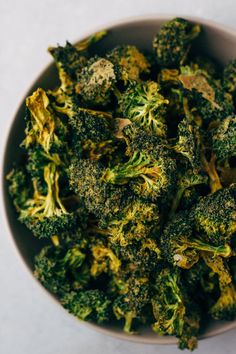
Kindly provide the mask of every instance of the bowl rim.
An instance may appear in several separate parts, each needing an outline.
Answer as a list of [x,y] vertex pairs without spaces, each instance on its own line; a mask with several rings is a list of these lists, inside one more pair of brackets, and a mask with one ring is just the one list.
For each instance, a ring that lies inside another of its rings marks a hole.
[[[8,240],[10,240],[11,246],[20,263],[33,280],[43,292],[57,307],[59,309],[74,319],[76,323],[82,324],[100,333],[120,340],[124,340],[141,344],[164,345],[172,345],[177,343],[177,339],[172,336],[160,336],[148,338],[144,336],[134,335],[130,335],[120,332],[116,332],[113,330],[91,322],[78,320],[78,319],[63,308],[60,303],[53,294],[48,291],[34,276],[31,270],[18,248],[14,239],[10,226],[10,222],[7,215],[6,206],[6,197],[4,193],[4,185],[5,177],[4,172],[7,159],[7,153],[11,131],[20,109],[25,103],[25,99],[37,82],[53,64],[53,59],[38,74],[25,91],[23,97],[18,103],[11,118],[3,137],[3,148],[1,152],[1,157],[0,162],[1,170],[0,193],[2,197],[0,200],[0,209],[2,212],[3,222],[8,235]],[[180,17],[188,20],[192,22],[196,22],[204,26],[206,26],[225,34],[236,38],[236,29],[213,20],[196,16],[192,16],[175,13],[157,13],[144,15],[123,17],[117,20],[111,21],[102,25],[96,26],[91,26],[91,29],[81,34],[81,37],[76,40],[75,43],[84,39],[94,33],[106,29],[109,31],[121,26],[128,25],[132,25],[140,23],[155,21],[167,21],[176,17]],[[236,320],[231,322],[230,322],[222,328],[220,327],[211,331],[201,334],[198,339],[200,340],[219,335],[236,328]]]

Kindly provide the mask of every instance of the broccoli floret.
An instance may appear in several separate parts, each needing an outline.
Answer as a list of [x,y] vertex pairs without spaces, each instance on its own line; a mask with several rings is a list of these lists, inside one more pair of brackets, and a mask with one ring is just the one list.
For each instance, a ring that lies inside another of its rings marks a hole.
[[174,149],[177,153],[182,155],[184,158],[188,160],[191,165],[193,169],[199,169],[200,167],[200,150],[198,138],[198,133],[196,132],[197,128],[194,123],[195,122],[189,122],[188,118],[184,118],[178,125],[178,142],[175,144]]
[[76,86],[76,92],[81,95],[84,101],[90,103],[90,104],[101,105],[103,106],[108,104],[110,102],[117,78],[115,68],[111,61],[100,57],[96,56],[88,60],[87,64],[78,75],[77,78],[78,82]]
[[78,318],[82,320],[90,320],[95,321],[98,323],[102,323],[106,322],[110,320],[111,306],[111,301],[103,291],[97,289],[91,290],[86,290],[78,292],[73,292],[75,291],[65,293],[61,301],[63,305],[67,310]]
[[60,46],[54,47],[50,47],[48,50],[53,57],[56,63],[60,78],[61,78],[62,73],[68,76],[68,80],[71,80],[75,81],[77,72],[80,72],[85,64],[87,60],[85,55],[74,46],[70,43],[66,41],[66,45],[64,47]]
[[152,81],[148,81],[132,85],[123,93],[119,102],[121,110],[124,116],[134,122],[148,133],[161,137],[166,137],[167,133],[167,126],[165,120],[167,106],[169,101],[160,94],[159,91],[160,90],[159,86],[156,82]]
[[120,261],[111,249],[102,245],[97,244],[93,246],[91,250],[93,259],[91,267],[91,274],[93,277],[97,277],[99,275],[104,272],[109,273],[116,274],[119,270],[121,266],[121,262]]
[[76,75],[83,67],[86,63],[87,59],[87,51],[91,45],[102,39],[107,33],[106,31],[100,31],[90,36],[84,40],[79,42],[75,45],[71,44],[67,41],[65,46],[50,47],[48,50],[53,57],[57,65],[58,70],[60,75],[61,70],[68,75],[71,80],[76,80]]
[[106,170],[102,178],[108,183],[122,185],[130,182],[130,186],[137,196],[141,196],[152,201],[155,201],[162,196],[168,196],[172,190],[175,182],[175,177],[174,175],[176,168],[175,160],[168,156],[168,150],[163,147],[159,139],[153,136],[149,136],[143,132],[138,132],[130,126],[125,127],[125,135],[131,140],[128,144],[127,153],[130,157],[128,161],[117,165]]
[[181,202],[181,200],[185,191],[188,190],[193,187],[199,185],[206,185],[208,181],[208,178],[204,173],[196,171],[197,170],[188,169],[181,175],[180,173],[180,176],[177,182],[177,191],[172,201],[172,205],[170,213],[170,216],[172,216],[178,208],[178,207]]
[[235,94],[236,84],[236,61],[235,59],[231,61],[230,61],[224,69],[223,74],[223,86],[227,92],[228,92],[234,95]]
[[223,289],[222,290],[219,298],[215,304],[211,307],[210,312],[211,315],[214,319],[219,320],[232,320],[235,318],[236,314],[236,290],[234,285],[230,284]]
[[201,70],[193,70],[191,67],[187,66],[181,68],[181,73],[179,76],[179,80],[185,90],[188,99],[190,104],[190,107],[198,112],[204,123],[206,125],[213,122],[222,120],[233,113],[234,109],[232,97],[229,93],[225,92],[224,90],[216,80],[209,79],[205,72]]
[[195,70],[200,69],[200,70],[205,72],[209,77],[213,78],[218,79],[221,73],[221,69],[218,64],[213,59],[206,56],[196,56],[198,57],[194,57],[193,62],[190,64]]
[[148,279],[144,277],[140,278],[136,277],[132,277],[127,280],[127,289],[125,293],[119,296],[114,300],[113,307],[113,312],[115,316],[118,320],[124,319],[125,323],[123,328],[126,333],[132,333],[132,329],[135,321],[141,322],[145,316],[145,307],[150,301],[150,288],[148,283]]
[[89,212],[102,219],[109,218],[119,212],[122,208],[125,197],[126,187],[115,187],[106,183],[102,181],[102,176],[104,172],[103,166],[98,162],[87,160],[80,160],[74,159],[71,164],[69,168],[69,177],[71,188],[75,191],[76,195],[84,200],[85,205]]
[[155,287],[156,291],[151,301],[154,315],[156,321],[153,325],[153,330],[159,334],[163,334],[176,335],[179,339],[179,346],[182,350],[186,348],[193,350],[197,344],[197,335],[199,330],[200,314],[198,309],[197,311],[197,306],[189,298],[185,288],[181,283],[180,278],[180,274],[178,270],[175,270],[166,268],[161,271],[156,280]]
[[142,73],[149,73],[150,64],[143,54],[134,46],[126,45],[116,47],[109,52],[107,54],[106,58],[113,63],[117,71],[118,79],[123,81],[125,85],[131,82],[136,81],[140,81],[140,77]]
[[8,174],[6,177],[7,180],[9,185],[8,187],[9,193],[13,201],[15,207],[18,212],[24,207],[32,192],[32,188],[31,188],[29,183],[30,181],[26,171],[22,168],[13,168]]
[[130,268],[130,271],[142,274],[149,274],[155,273],[158,267],[158,263],[160,262],[161,256],[161,251],[158,245],[156,240],[146,236],[140,240],[132,240],[132,243],[128,244],[124,246],[116,246],[115,250],[121,260],[121,261],[125,262],[127,267]]
[[228,162],[231,157],[236,156],[236,116],[232,116],[224,119],[213,133],[212,142],[212,149],[215,154],[217,159],[221,161]]
[[82,289],[88,285],[90,279],[90,275],[86,264],[85,263],[85,254],[83,248],[82,249],[77,245],[68,248],[67,245],[63,247],[57,246],[58,247],[51,246],[47,246],[42,249],[39,254],[35,257],[34,272],[35,277],[41,282],[44,287],[60,298],[64,296],[64,294],[74,289]]
[[183,64],[185,62],[193,40],[199,35],[200,31],[200,26],[196,24],[193,24],[188,21],[181,18],[176,18],[168,22],[163,25],[158,33],[155,37],[153,41],[153,46],[158,64],[165,67],[176,67]]
[[214,193],[201,198],[201,200],[193,208],[191,212],[191,216],[198,232],[203,236],[201,238],[214,245],[221,245],[230,242],[232,236],[236,231],[236,189],[235,185],[230,186],[232,187],[222,189]]
[[25,132],[26,136],[21,145],[27,149],[35,143],[41,146],[42,148],[47,154],[52,151],[55,152],[61,151],[66,149],[65,143],[67,140],[67,128],[65,124],[57,117],[51,107],[49,99],[45,91],[39,88],[30,96],[26,100],[26,105],[29,111],[27,125]]
[[107,227],[111,242],[120,244],[122,246],[126,246],[131,243],[135,240],[141,240],[148,236],[152,230],[156,230],[159,228],[160,218],[160,214],[157,205],[153,203],[149,203],[136,199],[135,199],[127,203],[128,205],[123,207],[123,210],[119,212],[115,218],[111,219]]
[[193,227],[193,221],[189,215],[188,211],[186,211],[177,213],[174,217],[166,226],[161,236],[161,247],[164,255],[167,260],[172,264],[182,268],[187,269],[191,268],[194,264],[198,262],[200,256],[200,252],[203,251],[209,252],[215,256],[220,255],[218,256],[229,257],[231,254],[231,249],[229,245],[224,241],[220,244],[214,247],[214,243],[207,243],[196,237]]
[[59,196],[59,186],[58,184],[59,174],[54,163],[50,163],[44,167],[44,179],[47,186],[47,195],[42,195],[38,190],[36,181],[33,182],[34,191],[33,198],[26,200],[26,201],[23,207],[20,211],[19,220],[24,223],[33,233],[36,237],[51,237],[58,234],[63,231],[73,230],[77,222],[77,214],[73,212],[68,212],[63,205]]

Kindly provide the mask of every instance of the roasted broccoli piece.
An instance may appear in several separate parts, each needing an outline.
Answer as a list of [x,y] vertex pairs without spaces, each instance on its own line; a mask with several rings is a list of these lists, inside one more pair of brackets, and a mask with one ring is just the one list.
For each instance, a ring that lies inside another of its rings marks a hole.
[[71,164],[69,168],[69,177],[71,188],[75,191],[76,195],[84,200],[85,205],[89,212],[102,219],[110,218],[121,210],[125,199],[126,187],[115,187],[106,183],[102,181],[102,177],[104,172],[103,166],[98,162],[87,160],[80,160],[74,159]]
[[110,235],[110,241],[113,243],[117,243],[122,246],[126,246],[131,243],[135,240],[141,240],[148,236],[152,230],[158,230],[160,223],[160,214],[157,205],[153,203],[149,203],[138,199],[134,199],[129,202],[127,200],[127,206],[124,206],[123,210],[116,214],[118,215],[109,221],[107,228],[108,228],[108,235]]
[[13,201],[15,207],[18,213],[24,207],[32,192],[32,188],[30,186],[30,180],[26,170],[23,168],[14,168],[7,174],[6,178],[8,182],[8,188],[9,194]]
[[27,149],[36,143],[41,146],[43,150],[47,153],[51,152],[66,151],[67,131],[68,133],[67,127],[55,114],[50,104],[49,98],[44,90],[39,88],[30,96],[26,100],[26,105],[29,111],[27,118],[27,126],[25,132],[25,138],[21,144]]
[[218,127],[213,133],[212,142],[212,149],[215,154],[217,159],[221,161],[228,162],[231,157],[236,156],[236,116],[231,116],[233,117],[228,117],[223,120]]
[[185,62],[193,40],[199,35],[201,29],[198,24],[193,24],[186,20],[181,18],[176,18],[164,24],[153,40],[153,46],[158,64],[164,67],[177,67]]
[[177,153],[182,155],[190,164],[194,169],[198,169],[201,167],[200,163],[201,157],[200,148],[199,144],[200,145],[198,137],[198,132],[194,132],[198,129],[195,125],[194,122],[189,122],[188,118],[184,118],[178,125],[178,142],[175,144],[174,149]]
[[113,251],[109,248],[102,245],[97,244],[93,246],[91,250],[93,259],[91,267],[91,276],[96,277],[102,273],[109,273],[116,274],[119,270],[121,266],[121,262],[117,257]]
[[126,45],[116,47],[106,54],[106,58],[111,61],[116,69],[118,81],[119,80],[123,81],[125,85],[131,82],[136,81],[140,81],[140,76],[144,73],[149,73],[150,64],[143,54],[134,46]]
[[41,238],[48,237],[59,234],[60,232],[72,230],[76,226],[77,220],[77,214],[74,212],[68,212],[62,204],[59,194],[59,187],[58,183],[59,175],[55,165],[56,164],[50,163],[44,167],[44,179],[47,186],[47,194],[43,195],[38,191],[37,182],[33,180],[33,186],[34,190],[33,197],[27,200],[20,211],[19,220],[25,224],[33,233],[36,236]]
[[236,84],[236,61],[235,59],[231,61],[230,61],[224,69],[223,74],[223,86],[226,91],[234,95],[235,94]]
[[89,270],[85,262],[85,250],[77,244],[68,248],[68,245],[64,246],[63,248],[59,246],[45,246],[35,258],[34,270],[34,274],[39,281],[51,292],[59,297],[59,299],[63,297],[65,293],[69,292],[74,289],[82,289],[88,285],[90,278]]
[[65,46],[50,47],[48,50],[53,57],[55,61],[57,67],[59,78],[61,83],[59,87],[54,90],[49,90],[49,94],[56,100],[57,104],[63,104],[65,100],[67,95],[73,94],[75,92],[75,88],[77,81],[77,76],[79,73],[87,63],[88,59],[88,51],[91,45],[95,43],[104,37],[108,33],[105,31],[100,31],[80,42],[75,45],[71,45],[68,41]]
[[142,274],[148,274],[152,275],[159,269],[159,265],[161,258],[161,251],[157,241],[153,238],[149,237],[148,238],[146,234],[145,237],[138,240],[132,240],[132,243],[127,244],[124,246],[117,245],[114,247],[113,243],[112,245],[121,262],[125,262],[126,266],[132,273],[134,272]]
[[140,128],[145,130],[147,133],[155,135],[161,137],[166,137],[167,133],[167,126],[165,120],[166,112],[166,108],[169,102],[169,101],[160,94],[159,90],[160,90],[159,86],[156,82],[152,81],[147,81],[130,86],[123,94],[119,102],[121,110],[124,116],[137,124]]
[[201,199],[193,208],[191,212],[191,217],[195,225],[197,231],[202,235],[202,239],[205,240],[213,245],[217,246],[221,245],[225,243],[230,243],[232,235],[236,232],[236,189],[235,185],[230,186],[232,187],[222,189],[214,193],[201,198]]
[[159,334],[163,334],[176,335],[179,339],[179,346],[182,350],[186,348],[193,350],[197,345],[197,337],[199,329],[200,314],[196,304],[190,300],[185,288],[181,283],[179,270],[164,268],[157,277],[155,284],[155,290],[154,295],[151,300],[154,316],[156,321],[153,325],[153,330]]
[[219,298],[215,304],[211,307],[210,312],[211,315],[214,319],[219,320],[232,320],[235,318],[236,314],[236,290],[234,285],[230,284],[221,290],[221,293]]
[[113,92],[115,88],[115,84],[117,80],[117,76],[115,68],[111,61],[107,59],[101,57],[95,56],[96,57],[90,58],[87,64],[77,76],[78,82],[76,86],[76,92],[81,95],[84,101],[96,105],[106,105],[110,102]]
[[234,109],[233,101],[232,96],[228,93],[220,86],[219,82],[208,77],[204,71],[200,70],[193,70],[190,66],[181,67],[181,73],[178,78],[181,84],[184,89],[188,99],[191,109],[196,110],[205,125],[209,125],[211,123],[222,120],[233,113]]
[[125,332],[132,333],[132,329],[135,321],[138,322],[142,322],[145,317],[145,309],[146,305],[150,302],[150,288],[148,283],[148,279],[144,277],[140,278],[136,277],[132,277],[127,280],[127,289],[125,293],[119,296],[114,300],[113,305],[113,312],[115,316],[118,320],[124,319],[125,323],[123,328]]
[[67,310],[78,318],[82,320],[90,320],[95,321],[98,323],[103,323],[108,321],[111,317],[111,301],[103,291],[97,289],[84,290],[79,292],[66,292],[62,298],[61,301],[63,305]]
[[165,227],[160,239],[161,245],[162,250],[165,257],[169,262],[169,263],[185,269],[189,269],[196,263],[199,261],[200,253],[201,251],[205,251],[217,256],[229,257],[231,254],[231,249],[225,240],[217,245],[216,247],[214,243],[207,243],[200,239],[195,236],[198,236],[194,233],[193,222],[187,210],[182,212],[180,212],[173,217]]
[[142,132],[138,132],[132,131],[132,127],[127,126],[128,129],[125,128],[125,134],[131,136],[131,141],[128,145],[127,153],[130,157],[128,161],[114,166],[106,170],[103,176],[103,180],[109,183],[114,184],[122,185],[130,182],[130,186],[137,196],[141,196],[152,201],[155,201],[163,195],[167,196],[172,190],[175,182],[175,178],[174,174],[176,169],[176,163],[168,154],[168,150],[163,147],[159,139],[153,136],[150,136]]
[[171,217],[176,211],[177,210],[182,198],[185,191],[195,186],[202,185],[206,185],[208,181],[208,177],[202,172],[198,172],[197,170],[188,169],[181,174],[177,182],[177,191],[172,201],[172,205],[170,213]]

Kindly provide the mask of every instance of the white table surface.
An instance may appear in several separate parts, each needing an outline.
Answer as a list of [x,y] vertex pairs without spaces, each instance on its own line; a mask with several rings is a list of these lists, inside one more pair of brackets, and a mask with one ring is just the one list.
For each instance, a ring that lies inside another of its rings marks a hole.
[[[124,17],[147,14],[164,13],[199,16],[216,20],[232,27],[236,27],[236,0],[97,0],[0,0],[0,147],[0,151],[2,155],[5,138],[14,113],[19,102],[31,83],[38,74],[51,60],[46,51],[47,46],[59,43],[64,43],[66,39],[73,41],[96,27]],[[50,301],[36,282],[32,281],[31,275],[24,268],[21,261],[16,255],[4,223],[1,217],[0,222],[0,354],[115,354],[122,353],[129,354],[180,353],[174,346],[159,346],[143,345],[120,341],[97,333],[86,327],[69,316],[54,303]],[[236,329],[220,336],[199,342],[199,347],[196,353],[232,354],[236,352]]]

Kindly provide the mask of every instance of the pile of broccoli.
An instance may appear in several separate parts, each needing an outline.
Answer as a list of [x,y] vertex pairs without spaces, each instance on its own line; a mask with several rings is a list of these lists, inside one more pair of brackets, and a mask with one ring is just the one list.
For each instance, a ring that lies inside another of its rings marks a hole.
[[233,320],[236,315],[236,87],[236,59],[223,68],[209,57],[199,55],[194,43],[201,31],[200,26],[178,17],[163,25],[153,40],[153,52],[143,53],[133,45],[122,45],[111,49],[102,56],[94,55],[93,45],[104,38],[107,32],[100,32],[75,45],[69,44],[49,49],[58,70],[60,86],[53,90],[37,89],[26,101],[26,122],[25,137],[21,145],[25,158],[8,173],[9,191],[20,220],[38,239],[44,239],[46,245],[35,258],[35,275],[44,286],[57,297],[65,308],[80,319],[98,322],[117,322],[123,326],[125,332],[134,333],[142,326],[149,326],[158,334],[176,336],[179,340],[179,348],[196,349],[199,331],[207,319]]

